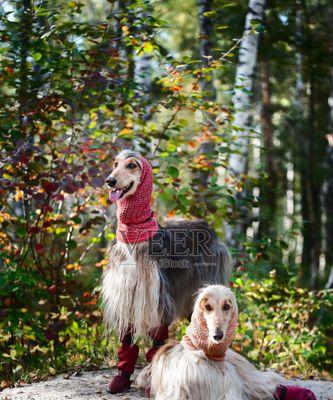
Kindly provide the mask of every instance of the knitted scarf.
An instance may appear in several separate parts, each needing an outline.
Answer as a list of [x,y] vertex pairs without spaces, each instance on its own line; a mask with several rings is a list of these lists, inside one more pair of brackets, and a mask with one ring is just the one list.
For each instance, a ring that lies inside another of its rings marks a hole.
[[216,361],[223,361],[226,351],[230,346],[234,337],[237,325],[238,313],[237,307],[233,313],[226,334],[222,341],[218,342],[214,342],[210,340],[207,325],[202,311],[199,306],[196,305],[193,312],[190,325],[186,328],[186,333],[183,337],[181,343],[187,348],[192,351],[203,350],[208,359]]
[[158,229],[158,225],[155,219],[155,215],[151,208],[151,198],[153,187],[153,179],[152,168],[148,161],[144,157],[140,156],[142,166],[142,170],[140,182],[135,193],[123,199],[117,200],[117,216],[118,220],[117,239],[125,243],[139,243],[147,240],[153,237]]

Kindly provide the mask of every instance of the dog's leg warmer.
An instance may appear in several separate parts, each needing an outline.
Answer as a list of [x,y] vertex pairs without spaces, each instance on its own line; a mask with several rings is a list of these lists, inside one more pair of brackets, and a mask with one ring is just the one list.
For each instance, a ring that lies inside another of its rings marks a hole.
[[293,386],[288,386],[280,385],[277,389],[274,395],[274,396],[276,400],[316,400],[316,397],[314,393],[310,390],[303,387]]
[[136,363],[139,353],[139,347],[133,343],[133,337],[130,328],[121,338],[121,346],[118,350],[117,354],[118,356],[118,362],[116,366],[119,372],[118,375],[114,376],[108,386],[108,391],[113,394],[122,392],[130,388],[131,384],[130,376],[134,371]]
[[128,375],[128,378],[134,371],[136,362],[138,358],[139,352],[139,347],[133,343],[133,338],[132,333],[129,329],[121,338],[121,347],[119,348],[117,353],[118,357],[117,369],[125,373],[124,375]]
[[152,329],[149,333],[149,334],[153,341],[153,347],[149,349],[147,353],[146,354],[146,359],[149,364],[152,360],[154,356],[161,346],[163,346],[168,338],[168,325],[162,325],[162,326]]

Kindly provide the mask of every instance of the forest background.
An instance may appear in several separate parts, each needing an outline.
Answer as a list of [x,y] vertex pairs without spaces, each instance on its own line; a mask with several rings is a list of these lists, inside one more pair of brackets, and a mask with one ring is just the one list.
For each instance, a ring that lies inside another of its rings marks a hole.
[[[325,0],[238,0],[128,1],[1,0],[0,33],[0,384],[3,389],[18,381],[30,381],[65,371],[75,371],[114,364],[117,337],[105,337],[99,299],[101,274],[106,266],[105,252],[107,245],[115,236],[115,206],[110,204],[104,182],[116,154],[123,148],[137,149],[151,161],[155,176],[154,208],[161,223],[167,218],[178,216],[206,218],[230,247],[235,263],[230,284],[236,292],[241,312],[234,348],[260,367],[270,366],[288,375],[329,377],[332,372],[333,348],[333,48],[333,3]],[[174,336],[180,338],[185,326],[182,322],[174,327]]]

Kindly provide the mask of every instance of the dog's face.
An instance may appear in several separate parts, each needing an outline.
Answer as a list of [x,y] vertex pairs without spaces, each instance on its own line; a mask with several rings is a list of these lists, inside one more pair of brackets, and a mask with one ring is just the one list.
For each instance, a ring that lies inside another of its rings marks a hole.
[[236,300],[234,295],[229,288],[219,285],[215,285],[203,290],[198,300],[200,309],[203,313],[207,326],[210,340],[214,342],[221,342],[225,336],[230,322],[236,307]]
[[106,183],[111,190],[110,195],[110,199],[114,201],[120,200],[125,198],[135,193],[140,182],[141,177],[142,165],[141,161],[138,154],[134,152],[125,150],[118,155],[115,160],[113,165],[113,169],[110,175],[106,178]]

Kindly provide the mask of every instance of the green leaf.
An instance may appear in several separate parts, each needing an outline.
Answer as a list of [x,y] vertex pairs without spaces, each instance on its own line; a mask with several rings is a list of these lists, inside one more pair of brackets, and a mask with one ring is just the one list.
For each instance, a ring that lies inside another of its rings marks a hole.
[[33,57],[35,61],[39,61],[42,57],[42,54],[38,52],[36,53],[35,53],[31,56]]
[[147,54],[149,54],[153,52],[154,48],[153,44],[149,42],[145,42],[143,46],[143,52]]
[[209,12],[204,12],[203,14],[205,17],[212,18],[216,16],[216,11],[207,11]]
[[288,247],[288,242],[287,244],[284,240],[280,240],[279,242],[281,246],[284,250],[287,250],[289,246]]
[[72,250],[76,248],[77,246],[77,244],[75,240],[69,240],[67,243],[67,245],[68,249]]
[[177,178],[179,175],[179,171],[176,167],[172,166],[169,166],[166,171],[168,175],[169,175],[174,178]]

